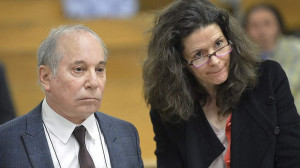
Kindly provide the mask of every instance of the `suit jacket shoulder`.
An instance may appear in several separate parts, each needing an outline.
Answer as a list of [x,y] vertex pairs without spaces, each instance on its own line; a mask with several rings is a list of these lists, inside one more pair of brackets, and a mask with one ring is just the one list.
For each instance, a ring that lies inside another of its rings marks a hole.
[[[45,133],[42,125],[41,108],[41,103],[34,109],[25,115],[10,121],[0,126],[0,168],[21,167],[40,167],[47,168],[53,167],[53,164]],[[134,167],[139,168],[143,167],[143,163],[141,157],[141,152],[139,144],[139,137],[136,128],[130,123],[96,111],[95,115],[98,121],[109,151],[112,168]]]
[[95,115],[98,120],[100,127],[105,139],[106,143],[108,147],[109,154],[112,167],[120,168],[127,167],[134,167],[139,168],[143,167],[143,162],[141,156],[141,152],[138,132],[134,125],[126,121],[118,119],[114,117],[108,115],[101,112],[96,112]]
[[25,115],[12,120],[0,126],[0,167],[6,168],[13,167],[43,167],[47,168],[53,167],[53,165],[50,152],[45,134],[43,130],[41,114],[41,104],[34,109],[32,111]]

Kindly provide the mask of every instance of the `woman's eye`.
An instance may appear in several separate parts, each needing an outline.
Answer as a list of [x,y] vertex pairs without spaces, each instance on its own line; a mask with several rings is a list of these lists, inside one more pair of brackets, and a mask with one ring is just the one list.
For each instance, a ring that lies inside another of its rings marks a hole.
[[203,53],[201,52],[197,52],[196,55],[196,57],[202,57]]
[[223,44],[223,42],[219,41],[215,43],[217,44],[216,45],[217,47],[221,47]]

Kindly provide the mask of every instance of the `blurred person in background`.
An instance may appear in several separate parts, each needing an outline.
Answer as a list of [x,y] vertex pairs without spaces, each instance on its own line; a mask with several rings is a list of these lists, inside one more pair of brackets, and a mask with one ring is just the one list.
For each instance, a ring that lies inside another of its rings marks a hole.
[[285,72],[277,62],[269,60],[263,61],[259,55],[259,49],[249,38],[239,23],[226,11],[218,8],[208,1],[204,0],[177,0],[159,13],[156,19],[148,47],[148,54],[143,66],[144,94],[147,104],[151,106],[150,115],[155,135],[157,163],[157,168],[266,168],[281,167],[300,168],[300,119],[296,109]]
[[250,8],[245,14],[244,23],[245,29],[248,33],[252,40],[258,44],[260,48],[261,52],[261,57],[264,59],[270,59],[279,62],[285,71],[288,77],[292,93],[294,97],[296,106],[299,113],[300,105],[300,76],[299,78],[300,70],[300,40],[298,37],[284,34],[285,30],[284,22],[282,17],[278,9],[273,6],[269,4],[259,4]]
[[45,94],[44,100],[31,111],[25,115],[10,121],[0,126],[0,168],[7,168],[17,167],[64,168],[106,168],[143,167],[139,142],[139,137],[136,129],[132,124],[97,111],[100,107],[103,96],[106,80],[106,72],[107,50],[103,42],[95,32],[85,26],[79,25],[65,25],[52,30],[49,35],[41,44],[38,51],[38,75]]
[[0,125],[16,117],[16,116],[13,103],[11,97],[8,85],[7,86],[7,81],[5,73],[5,69],[3,65],[0,61]]

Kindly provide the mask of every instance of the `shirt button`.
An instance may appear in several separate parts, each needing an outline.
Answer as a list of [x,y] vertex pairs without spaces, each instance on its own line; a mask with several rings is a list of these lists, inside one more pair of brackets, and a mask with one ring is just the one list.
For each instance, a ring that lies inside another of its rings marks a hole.
[[280,130],[278,126],[276,127],[275,128],[273,133],[276,135],[278,135],[280,132]]
[[266,103],[268,105],[272,105],[274,102],[275,98],[273,96],[269,96],[268,98],[267,96]]

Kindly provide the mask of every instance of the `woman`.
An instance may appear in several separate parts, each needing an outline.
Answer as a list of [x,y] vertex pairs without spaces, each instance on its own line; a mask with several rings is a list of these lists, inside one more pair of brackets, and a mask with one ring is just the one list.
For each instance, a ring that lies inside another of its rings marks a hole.
[[286,75],[278,63],[271,61],[261,61],[257,47],[249,40],[235,19],[225,11],[217,8],[209,2],[204,0],[182,0],[175,2],[160,13],[156,19],[149,45],[148,54],[143,66],[144,90],[146,102],[151,106],[150,114],[155,134],[157,163],[158,168],[166,167],[171,168],[220,168],[224,167],[245,168],[300,167],[300,121],[289,86]]

